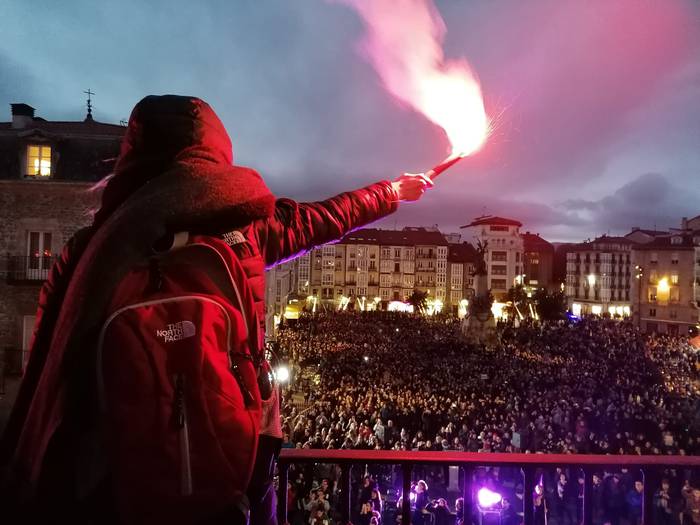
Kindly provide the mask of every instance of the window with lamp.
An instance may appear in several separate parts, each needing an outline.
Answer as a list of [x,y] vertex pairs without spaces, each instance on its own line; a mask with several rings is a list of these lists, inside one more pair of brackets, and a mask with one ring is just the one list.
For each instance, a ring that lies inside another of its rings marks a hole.
[[51,177],[52,167],[52,149],[50,145],[34,144],[27,145],[26,156],[26,173],[27,177],[46,178]]

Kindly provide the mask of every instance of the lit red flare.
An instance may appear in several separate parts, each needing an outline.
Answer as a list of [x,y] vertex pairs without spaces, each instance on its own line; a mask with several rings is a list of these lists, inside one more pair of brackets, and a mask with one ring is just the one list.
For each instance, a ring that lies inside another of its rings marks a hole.
[[339,0],[357,10],[365,22],[366,34],[362,42],[362,50],[377,72],[388,92],[402,102],[407,104],[443,129],[451,145],[451,155],[427,174],[433,178],[462,158],[475,152],[482,146],[488,136],[489,125],[478,80],[465,60],[446,60],[441,46],[446,30],[443,21],[431,0]]

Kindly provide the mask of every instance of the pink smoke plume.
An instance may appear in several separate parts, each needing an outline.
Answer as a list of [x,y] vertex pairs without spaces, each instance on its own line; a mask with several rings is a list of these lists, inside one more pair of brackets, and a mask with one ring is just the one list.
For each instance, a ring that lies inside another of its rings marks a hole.
[[361,44],[361,49],[378,74],[388,92],[401,101],[421,113],[444,130],[452,146],[452,157],[464,157],[479,149],[488,135],[489,127],[479,83],[466,60],[445,60],[442,44],[446,31],[445,25],[431,0],[335,0],[355,9],[365,22],[367,32]]

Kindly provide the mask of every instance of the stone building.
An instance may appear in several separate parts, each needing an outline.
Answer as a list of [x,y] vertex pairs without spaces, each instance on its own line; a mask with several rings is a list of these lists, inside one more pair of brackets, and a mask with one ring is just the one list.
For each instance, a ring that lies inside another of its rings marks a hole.
[[90,211],[98,205],[97,198],[89,189],[94,183],[110,173],[113,168],[125,130],[123,126],[101,123],[94,120],[90,111],[84,121],[51,121],[35,116],[35,109],[26,104],[12,104],[12,121],[0,123],[0,347],[4,355],[5,372],[18,372],[22,362],[22,351],[27,350],[33,330],[39,289],[47,276],[52,263],[64,244],[75,231],[91,222]]

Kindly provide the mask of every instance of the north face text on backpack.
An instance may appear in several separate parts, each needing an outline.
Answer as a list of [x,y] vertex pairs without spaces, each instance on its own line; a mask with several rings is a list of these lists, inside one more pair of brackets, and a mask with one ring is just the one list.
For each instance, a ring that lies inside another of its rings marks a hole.
[[165,329],[160,330],[156,330],[156,337],[162,338],[164,342],[172,342],[195,336],[196,334],[196,329],[194,324],[190,321],[185,320],[176,323],[168,324]]

